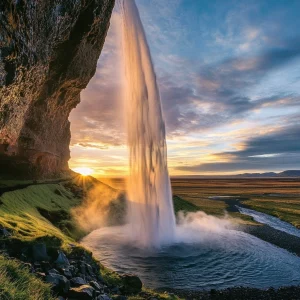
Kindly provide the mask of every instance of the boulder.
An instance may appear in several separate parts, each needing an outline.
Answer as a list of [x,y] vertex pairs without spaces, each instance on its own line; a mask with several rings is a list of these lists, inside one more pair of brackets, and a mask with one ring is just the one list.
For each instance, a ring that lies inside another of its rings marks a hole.
[[112,297],[111,299],[108,295],[104,294],[101,294],[103,295],[99,295],[97,298],[97,300],[112,300]]
[[89,283],[90,285],[91,286],[96,290],[100,291],[103,290],[104,286],[99,284],[99,283],[95,281],[92,281]]
[[47,249],[45,243],[39,243],[32,246],[32,254],[34,261],[49,261],[50,259],[50,258],[47,253]]
[[5,228],[3,227],[1,228],[0,229],[0,237],[7,237],[11,236],[10,232]]
[[48,273],[49,274],[60,274],[59,271],[53,268],[49,270]]
[[70,273],[70,269],[68,268],[60,268],[59,271],[60,269],[60,273],[69,279],[73,277],[71,271]]
[[123,295],[113,295],[112,298],[114,300],[127,300],[127,297]]
[[54,292],[57,293],[67,293],[70,287],[70,283],[68,279],[67,281],[67,278],[61,275],[52,273],[52,274],[47,275],[45,279],[46,282],[51,284]]
[[138,294],[142,289],[142,283],[140,279],[140,278],[135,275],[130,274],[126,274],[122,276],[122,280],[123,286],[122,284],[121,291],[125,294]]
[[86,284],[86,282],[83,278],[79,277],[75,277],[71,279],[70,282],[70,283],[72,287],[78,287]]
[[68,266],[70,265],[69,261],[66,256],[62,251],[58,251],[59,253],[57,258],[55,262],[56,265],[63,266]]
[[95,289],[88,285],[83,285],[81,286],[72,288],[69,290],[68,297],[69,299],[88,300],[94,299],[96,295]]

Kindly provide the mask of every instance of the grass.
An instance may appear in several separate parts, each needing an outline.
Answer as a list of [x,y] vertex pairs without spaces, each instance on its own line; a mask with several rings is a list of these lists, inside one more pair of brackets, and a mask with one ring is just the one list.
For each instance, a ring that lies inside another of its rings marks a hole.
[[267,197],[254,197],[249,200],[242,202],[250,208],[267,214],[272,215],[282,220],[290,223],[296,227],[300,229],[300,197],[296,199],[294,198],[274,199],[274,197],[271,198]]
[[[64,212],[68,214],[71,208],[79,204],[82,200],[74,197],[72,193],[65,188],[62,184],[44,184],[42,185],[38,185],[30,186],[24,189],[4,193],[0,198],[1,203],[0,208],[0,224],[11,231],[14,237],[25,242],[29,242],[45,236],[59,238],[62,242],[63,246],[73,241],[71,233],[69,231],[69,236],[57,227],[41,214],[39,210],[47,211],[50,213]],[[69,226],[66,226],[66,231],[72,227],[70,223]],[[72,222],[72,220],[62,220],[65,222]]]
[[[243,198],[241,202],[253,209],[275,216],[300,228],[300,183],[299,179],[291,178],[266,179],[262,178],[232,179],[209,179],[204,178],[200,179],[172,179],[172,185],[173,193],[179,196],[183,199],[195,205],[201,210],[211,215],[222,216],[228,205],[223,201],[210,199],[211,196],[240,196]],[[240,223],[253,225],[256,224],[251,217],[235,212],[230,212],[229,215]],[[270,197],[269,194],[285,194],[281,197]]]
[[[81,204],[84,198],[76,196],[76,190],[82,190],[86,191],[95,184],[101,185],[101,189],[109,189],[111,188],[98,182],[91,178],[83,182],[76,179],[68,182],[56,183],[41,183],[33,185],[13,191],[5,192],[0,198],[0,225],[8,229],[12,234],[12,239],[22,243],[30,244],[39,241],[45,242],[48,246],[60,248],[67,252],[72,251],[68,244],[76,244],[78,249],[84,251],[82,247],[77,245],[75,241],[82,233],[78,228],[76,221],[72,219],[70,212],[73,208]],[[30,274],[23,264],[15,260],[8,260],[0,255],[0,299],[29,300],[52,299],[49,286]],[[122,286],[122,278],[115,272],[105,267],[98,262],[100,264],[101,274],[106,281],[110,284]],[[164,300],[175,300],[180,299],[175,296],[164,293],[157,293],[147,289],[143,289],[153,298]],[[184,208],[191,211],[196,209],[194,205],[178,198],[175,206],[179,209]],[[0,183],[0,187],[16,187],[32,182],[18,181],[2,181]],[[135,300],[144,298],[137,296],[132,296],[127,299]],[[117,209],[123,211],[123,207]]]
[[[13,234],[13,238],[26,243],[31,243],[41,239],[50,244],[56,241],[57,247],[61,247],[68,252],[68,245],[73,242],[84,233],[78,228],[69,211],[83,202],[83,194],[77,193],[78,190],[86,191],[96,182],[92,179],[82,182],[78,178],[68,182],[54,183],[41,183],[17,190],[4,193],[0,198],[0,224],[10,230]],[[300,199],[299,192],[300,182],[290,180],[265,181],[261,179],[234,180],[188,180],[172,180],[174,208],[175,212],[182,210],[192,212],[200,210],[212,215],[221,216],[225,214],[227,204],[223,201],[210,199],[209,196],[224,195],[242,196],[245,204],[254,209],[274,215],[299,227],[300,219]],[[52,299],[49,287],[30,274],[21,264],[13,260],[6,260],[0,255],[0,299]],[[101,274],[108,283],[116,285],[122,285],[122,279],[117,273],[101,265]],[[165,300],[171,300],[180,299],[175,296],[164,293],[158,293],[145,289],[145,293],[150,293],[153,298]],[[242,223],[249,224],[255,224],[250,217],[236,213],[230,213],[230,216]],[[17,186],[25,183],[17,181],[5,181],[0,181],[0,187],[8,187]],[[286,193],[288,197],[269,197],[268,193]],[[139,296],[131,296],[129,300],[145,299]],[[117,216],[123,212],[123,207],[118,207]]]
[[51,289],[49,285],[43,282],[39,279],[30,273],[28,269],[21,263],[15,260],[9,259],[1,255],[0,256],[0,299],[7,300],[22,300],[26,299],[31,300],[54,300],[51,294]]

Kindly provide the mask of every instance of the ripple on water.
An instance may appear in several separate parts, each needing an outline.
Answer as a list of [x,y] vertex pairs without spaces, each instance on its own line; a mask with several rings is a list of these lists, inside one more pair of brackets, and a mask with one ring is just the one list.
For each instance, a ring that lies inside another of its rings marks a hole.
[[103,264],[121,273],[132,272],[140,276],[145,285],[152,288],[200,289],[221,288],[236,286],[249,286],[263,288],[271,286],[276,287],[294,284],[300,284],[300,258],[248,234],[239,231],[229,230],[219,233],[212,234],[210,239],[200,240],[193,243],[180,243],[155,250],[137,248],[126,237],[126,228],[116,227],[108,229],[100,229],[93,232],[83,240],[83,244],[91,249],[96,257],[101,260]]

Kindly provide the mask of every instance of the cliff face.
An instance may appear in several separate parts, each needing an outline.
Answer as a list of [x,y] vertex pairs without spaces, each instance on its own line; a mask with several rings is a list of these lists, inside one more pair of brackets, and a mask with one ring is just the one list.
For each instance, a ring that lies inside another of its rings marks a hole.
[[96,69],[96,64],[102,48],[109,25],[109,21],[114,4],[113,0],[1,0],[0,5],[0,173],[35,177],[48,177],[68,169],[70,133],[70,127],[68,119],[69,113],[80,101],[80,91],[87,86]]

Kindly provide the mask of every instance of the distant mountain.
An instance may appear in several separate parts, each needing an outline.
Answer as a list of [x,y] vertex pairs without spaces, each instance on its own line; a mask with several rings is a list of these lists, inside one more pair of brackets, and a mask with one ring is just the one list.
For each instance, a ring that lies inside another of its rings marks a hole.
[[278,173],[273,172],[257,173],[246,173],[235,175],[235,177],[256,177],[254,178],[261,177],[300,177],[300,170],[288,170]]

